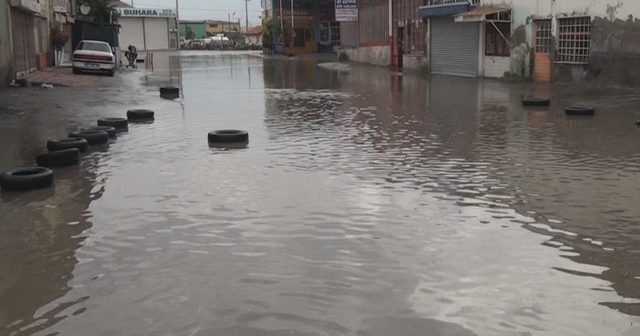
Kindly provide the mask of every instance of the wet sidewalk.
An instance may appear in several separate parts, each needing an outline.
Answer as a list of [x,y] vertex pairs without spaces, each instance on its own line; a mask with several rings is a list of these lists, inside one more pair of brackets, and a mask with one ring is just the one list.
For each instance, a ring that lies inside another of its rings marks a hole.
[[83,74],[79,75],[73,74],[71,68],[49,68],[29,74],[25,78],[30,82],[32,86],[37,86],[44,83],[56,86],[73,87],[93,87],[110,86],[118,83],[118,79],[99,74]]

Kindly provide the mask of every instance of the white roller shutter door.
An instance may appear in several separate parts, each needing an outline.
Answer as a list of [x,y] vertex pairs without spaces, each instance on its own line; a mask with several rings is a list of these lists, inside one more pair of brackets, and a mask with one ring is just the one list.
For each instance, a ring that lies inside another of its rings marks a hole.
[[456,75],[460,76],[475,77],[479,76],[479,38],[480,28],[479,23],[457,23],[450,17],[444,18],[431,18],[431,72],[438,74]]

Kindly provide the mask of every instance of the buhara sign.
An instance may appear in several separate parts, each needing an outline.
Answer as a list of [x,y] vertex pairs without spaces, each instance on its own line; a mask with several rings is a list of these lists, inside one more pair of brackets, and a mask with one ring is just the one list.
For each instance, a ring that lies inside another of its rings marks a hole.
[[175,17],[175,12],[171,9],[163,9],[141,8],[118,8],[117,10],[121,17]]
[[357,0],[335,0],[335,9],[336,21],[349,22],[358,21],[358,7]]

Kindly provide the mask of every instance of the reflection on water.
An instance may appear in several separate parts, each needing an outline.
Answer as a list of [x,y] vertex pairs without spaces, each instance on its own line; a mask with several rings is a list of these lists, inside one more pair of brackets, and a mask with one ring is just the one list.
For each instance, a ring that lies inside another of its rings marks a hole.
[[[0,211],[13,214],[0,225],[0,275],[0,326],[16,334],[128,334],[223,335],[633,335],[640,333],[639,209],[640,135],[631,109],[640,99],[637,93],[556,85],[520,85],[436,76],[427,79],[370,67],[356,67],[347,75],[316,67],[318,59],[263,59],[253,53],[191,53],[155,55],[178,60],[176,64],[146,75],[142,80],[148,91],[169,83],[182,86],[182,102],[161,101],[150,95],[128,102],[157,110],[154,124],[135,124],[105,151],[91,154],[81,167],[61,172],[54,191],[3,197]],[[252,143],[245,148],[208,148],[205,138],[208,131],[227,128],[248,130]],[[562,112],[565,105],[578,101],[595,105],[599,113],[592,119],[569,119]],[[551,109],[522,108],[519,98],[527,94],[552,95]],[[25,137],[15,146],[29,157],[33,138]],[[58,124],[71,123],[72,114],[60,114]],[[10,156],[2,161],[2,168],[19,159]],[[118,91],[115,101],[133,99]],[[47,133],[36,125],[30,134]],[[12,126],[27,118],[17,115]],[[103,107],[89,107],[94,114]]]

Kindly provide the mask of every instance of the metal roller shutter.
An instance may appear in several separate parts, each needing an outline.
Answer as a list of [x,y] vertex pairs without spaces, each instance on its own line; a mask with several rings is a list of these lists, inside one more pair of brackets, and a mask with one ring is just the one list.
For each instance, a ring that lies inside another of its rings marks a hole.
[[473,77],[477,77],[479,70],[479,32],[480,28],[478,23],[458,23],[454,22],[453,18],[448,17],[446,18],[433,18],[431,21],[431,73]]
[[34,21],[34,17],[18,10],[12,9],[11,11],[12,33],[14,56],[14,66],[17,77],[20,77],[28,73],[36,70],[35,32]]
[[144,27],[146,34],[146,50],[165,50],[169,48],[168,23],[168,19],[164,18],[145,18],[144,21],[145,27]]

